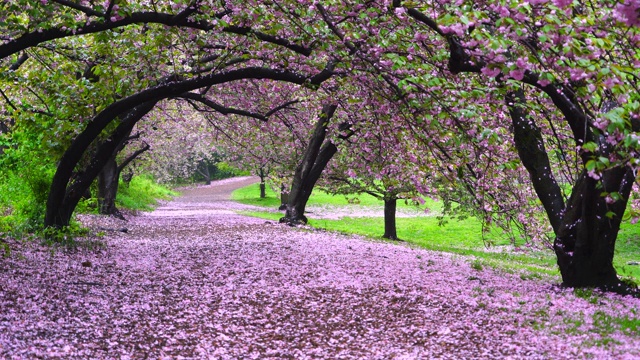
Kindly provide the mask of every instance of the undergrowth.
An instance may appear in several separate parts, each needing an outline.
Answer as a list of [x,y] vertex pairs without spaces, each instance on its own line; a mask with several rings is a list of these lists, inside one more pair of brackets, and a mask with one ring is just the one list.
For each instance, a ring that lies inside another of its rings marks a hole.
[[[0,238],[31,239],[43,239],[44,243],[50,245],[55,244],[70,247],[77,247],[76,238],[86,235],[87,231],[77,221],[72,220],[70,225],[61,229],[43,228],[45,205],[54,169],[43,168],[38,171],[27,172],[4,171],[5,179],[0,182]],[[145,175],[133,177],[130,183],[120,182],[116,203],[119,208],[137,211],[150,211],[158,204],[158,200],[167,200],[179,194],[163,185],[157,184],[152,177]],[[95,198],[81,200],[76,209],[76,213],[97,213],[97,202]],[[0,250],[6,253],[8,246],[2,242]],[[91,193],[96,193],[94,185]],[[94,247],[99,245],[93,244],[89,247]]]

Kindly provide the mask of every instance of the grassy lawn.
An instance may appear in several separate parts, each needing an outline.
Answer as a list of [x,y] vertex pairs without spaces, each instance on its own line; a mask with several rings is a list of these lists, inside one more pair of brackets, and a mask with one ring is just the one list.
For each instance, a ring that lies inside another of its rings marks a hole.
[[[452,253],[471,257],[472,266],[488,266],[510,272],[520,272],[522,277],[560,276],[555,263],[555,256],[551,250],[521,250],[512,245],[506,237],[498,232],[491,232],[483,236],[481,223],[475,217],[462,220],[449,219],[445,226],[441,226],[436,216],[422,217],[397,218],[398,235],[400,239],[427,249]],[[640,281],[640,265],[626,265],[632,261],[640,261],[640,224],[635,225],[624,223],[618,237],[616,253],[614,264],[620,276],[635,278],[636,283]],[[316,228],[352,234],[356,234],[379,239],[384,232],[384,225],[382,211],[380,217],[346,217],[338,220],[322,219],[314,219],[313,214],[309,214],[309,225]],[[249,215],[278,221],[282,214],[273,212],[280,204],[279,196],[267,188],[267,197],[260,200],[258,183],[235,191],[231,198],[242,203],[264,207],[265,211],[245,212]],[[359,204],[350,203],[344,196],[338,195],[334,196],[320,191],[314,191],[308,203],[309,206],[320,205],[359,207],[382,206],[382,202],[369,195],[358,195]],[[442,208],[439,202],[428,199],[422,207],[428,207],[431,214],[438,214]],[[415,207],[399,202],[398,209]],[[489,240],[495,245],[487,248],[484,240]]]

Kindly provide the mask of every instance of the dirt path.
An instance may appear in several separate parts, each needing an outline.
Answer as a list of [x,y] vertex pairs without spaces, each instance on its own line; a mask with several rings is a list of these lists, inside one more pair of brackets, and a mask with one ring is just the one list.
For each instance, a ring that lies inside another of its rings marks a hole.
[[184,195],[150,213],[132,218],[126,225],[106,218],[84,218],[88,222],[113,227],[127,226],[128,233],[109,232],[97,250],[85,248],[94,243],[88,240],[80,251],[55,251],[33,243],[11,242],[12,257],[0,261],[0,358],[241,359],[482,359],[508,358],[536,359],[581,358],[589,354],[595,358],[632,358],[640,356],[640,341],[635,333],[603,332],[593,317],[615,319],[640,309],[638,300],[611,296],[592,301],[544,281],[525,281],[517,274],[506,274],[470,266],[468,260],[398,245],[290,227],[235,214],[236,210],[247,208],[227,200],[230,190],[253,180],[244,178],[219,182],[185,191]]

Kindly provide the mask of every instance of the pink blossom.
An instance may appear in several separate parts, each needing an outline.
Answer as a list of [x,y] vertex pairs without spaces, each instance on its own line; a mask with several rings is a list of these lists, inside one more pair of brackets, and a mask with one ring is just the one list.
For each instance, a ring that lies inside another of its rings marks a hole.
[[553,0],[554,5],[558,6],[556,7],[564,8],[571,5],[573,2],[573,0]]
[[516,61],[516,67],[521,68],[519,69],[527,70],[530,68],[530,64],[528,62],[526,58],[518,58]]
[[582,68],[570,68],[569,71],[570,77],[572,81],[579,81],[588,77],[588,76]]
[[397,7],[394,11],[396,16],[401,19],[405,19],[406,17],[406,9],[403,7]]
[[417,31],[414,35],[414,41],[419,42],[423,41],[427,39],[427,35],[421,32]]
[[539,79],[538,80],[538,84],[543,87],[545,87],[549,85],[550,83],[551,85],[551,81],[550,81],[546,79],[541,78]]
[[501,70],[500,69],[496,67],[492,68],[486,66],[481,69],[481,71],[482,73],[487,76],[493,78],[497,76],[501,73]]
[[595,180],[599,180],[601,177],[601,175],[594,170],[589,170],[587,173],[589,177],[590,177]]
[[631,0],[619,5],[616,8],[615,13],[618,19],[624,23],[629,26],[640,26],[640,0]]
[[516,80],[521,80],[523,79],[525,74],[525,70],[521,69],[511,69],[508,75],[512,78]]

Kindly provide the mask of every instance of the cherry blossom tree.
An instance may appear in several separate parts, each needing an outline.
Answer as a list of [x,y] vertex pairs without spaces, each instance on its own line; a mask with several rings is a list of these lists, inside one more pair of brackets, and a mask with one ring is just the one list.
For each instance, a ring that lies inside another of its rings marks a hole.
[[[635,123],[638,117],[637,78],[634,73],[639,61],[635,50],[638,46],[637,2],[607,2],[598,6],[561,1],[499,2],[446,2],[434,1],[419,3],[395,1],[391,3],[369,3],[356,7],[350,12],[338,4],[315,4],[329,28],[356,57],[371,60],[378,69],[386,70],[381,77],[400,88],[400,96],[415,110],[416,120],[413,124],[417,138],[436,149],[437,154],[425,162],[440,169],[437,173],[446,188],[458,184],[468,193],[475,211],[489,215],[488,221],[513,213],[517,198],[530,205],[525,188],[533,188],[555,234],[554,246],[565,285],[573,286],[597,286],[625,291],[617,278],[611,261],[616,237],[635,178]],[[420,130],[426,126],[434,139],[425,139]],[[529,174],[529,179],[523,182],[522,170]],[[519,164],[513,162],[513,153],[518,154]]]
[[[544,207],[555,234],[554,248],[565,285],[573,286],[596,286],[615,288],[620,286],[612,262],[616,236],[635,180],[636,148],[634,140],[638,115],[637,78],[632,75],[639,62],[635,49],[639,40],[637,27],[629,27],[637,21],[629,18],[627,8],[635,4],[618,5],[608,2],[596,8],[588,4],[580,5],[562,1],[532,1],[527,3],[497,4],[493,2],[448,4],[442,3],[428,8],[396,8],[398,16],[411,18],[425,26],[425,37],[434,36],[442,40],[447,49],[448,70],[454,74],[470,73],[491,87],[496,101],[495,110],[508,112],[510,122],[494,126],[511,128],[514,144],[539,199]],[[543,97],[552,112],[553,124],[570,132],[574,147],[578,148],[582,172],[575,181],[569,198],[565,200],[553,169],[544,143],[540,119],[534,117],[530,97]]]
[[388,114],[381,113],[382,109],[378,108],[375,110],[358,107],[358,118],[367,117],[366,121],[361,121],[350,128],[356,135],[351,137],[337,157],[327,170],[326,179],[322,184],[322,188],[333,194],[360,194],[365,193],[373,196],[384,203],[384,231],[383,238],[397,240],[396,219],[396,212],[397,200],[401,199],[414,200],[419,197],[415,184],[426,184],[426,177],[411,159],[405,156],[409,154],[405,149],[405,140],[410,138],[405,129],[399,122],[392,122],[385,118]]

